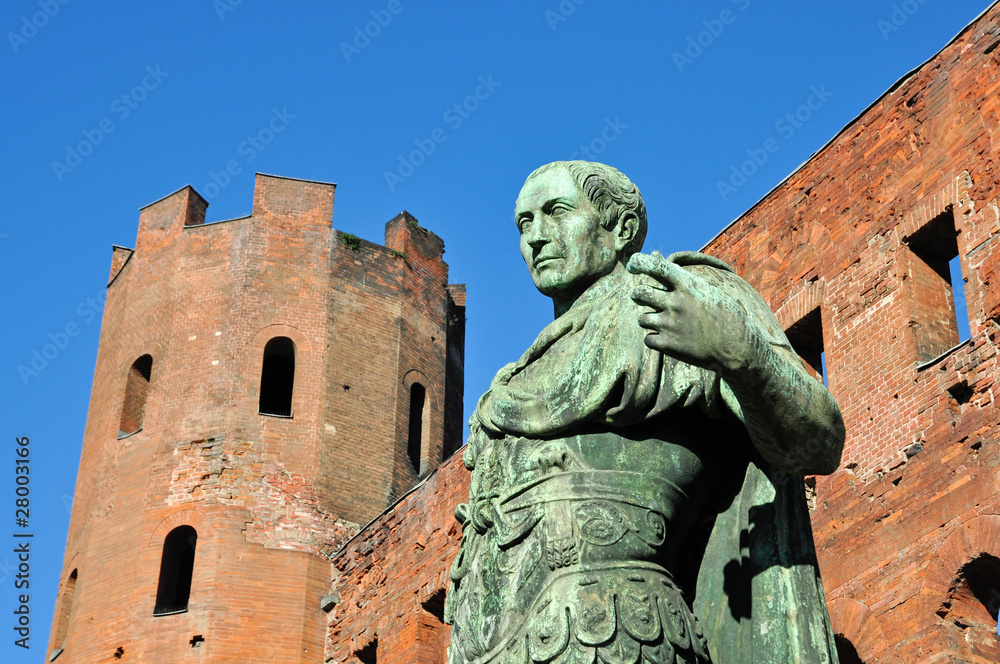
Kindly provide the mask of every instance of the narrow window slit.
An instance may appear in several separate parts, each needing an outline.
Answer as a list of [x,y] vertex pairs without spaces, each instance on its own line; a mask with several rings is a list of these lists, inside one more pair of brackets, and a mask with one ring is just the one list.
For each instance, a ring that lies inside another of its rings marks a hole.
[[292,402],[295,368],[295,346],[291,339],[284,337],[276,337],[267,342],[264,350],[261,374],[259,409],[259,414],[281,417],[293,417]]
[[410,398],[407,452],[413,471],[419,474],[421,470],[422,444],[424,422],[423,415],[426,393],[424,386],[419,383],[413,383],[410,388]]
[[170,531],[164,541],[157,592],[154,616],[160,616],[187,612],[191,590],[197,535],[196,529],[185,524]]

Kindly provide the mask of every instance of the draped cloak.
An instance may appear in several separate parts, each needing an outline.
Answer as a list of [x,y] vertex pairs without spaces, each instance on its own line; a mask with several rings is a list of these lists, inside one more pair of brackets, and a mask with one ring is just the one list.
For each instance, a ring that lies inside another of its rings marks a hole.
[[[624,427],[646,423],[666,412],[699,409],[710,417],[744,419],[734,391],[714,372],[691,365],[646,347],[638,320],[643,309],[629,298],[634,285],[651,278],[618,271],[594,284],[570,309],[546,327],[520,359],[500,369],[470,420],[470,438],[463,459],[473,474],[469,504],[461,507],[464,534],[463,547],[452,573],[453,584],[461,583],[455,576],[474,522],[485,517],[476,513],[477,495],[492,490],[485,473],[476,473],[477,462],[493,442],[505,436],[544,440],[566,435],[589,425]],[[747,434],[748,455],[734,459],[720,455],[718,463],[739,465],[733,476],[742,479],[733,499],[714,516],[707,542],[698,562],[693,606],[715,664],[836,664],[837,656],[815,553],[802,476],[773,467],[754,450]],[[679,252],[666,258],[711,281],[740,306],[766,339],[775,346],[790,348],[789,342],[766,302],[723,261],[695,252]],[[452,622],[457,598],[449,591],[446,617]]]

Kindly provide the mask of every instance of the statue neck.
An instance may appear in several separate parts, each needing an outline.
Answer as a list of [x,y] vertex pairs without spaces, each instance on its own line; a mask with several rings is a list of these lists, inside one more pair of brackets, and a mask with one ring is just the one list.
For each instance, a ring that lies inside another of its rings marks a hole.
[[557,319],[575,306],[589,301],[601,295],[617,285],[622,277],[627,272],[623,263],[618,261],[610,273],[599,278],[581,292],[574,296],[562,298],[553,297],[554,318]]

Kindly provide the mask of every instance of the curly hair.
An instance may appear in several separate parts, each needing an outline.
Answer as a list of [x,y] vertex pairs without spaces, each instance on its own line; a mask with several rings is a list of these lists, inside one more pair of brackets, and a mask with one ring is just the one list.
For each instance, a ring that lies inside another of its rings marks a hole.
[[544,165],[536,169],[527,177],[525,184],[537,176],[557,167],[564,167],[602,216],[602,226],[607,229],[614,229],[621,219],[631,212],[637,219],[638,225],[635,236],[624,249],[624,260],[642,249],[647,229],[647,220],[645,206],[638,188],[622,173],[613,167],[598,162],[578,161],[556,161]]

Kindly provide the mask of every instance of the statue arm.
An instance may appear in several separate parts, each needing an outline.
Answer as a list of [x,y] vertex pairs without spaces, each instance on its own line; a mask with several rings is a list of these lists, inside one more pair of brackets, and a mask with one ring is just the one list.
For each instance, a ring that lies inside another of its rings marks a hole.
[[767,304],[750,285],[730,271],[702,265],[684,267],[655,253],[651,255],[635,254],[629,262],[629,272],[653,278],[639,280],[631,296],[636,303],[652,310],[639,315],[639,325],[647,330],[645,345],[688,363],[716,372],[723,380],[732,406],[739,412],[757,449],[768,462],[780,470],[802,474],[829,474],[839,466],[845,435],[843,420],[835,400],[820,382],[808,374]]
[[778,469],[799,474],[829,474],[836,470],[840,462],[845,436],[845,428],[839,408],[832,396],[821,383],[806,372],[798,356],[788,347],[771,343],[765,336],[757,331],[748,335],[751,350],[742,366],[723,374],[723,380],[738,401],[743,420],[755,445],[765,459]]

